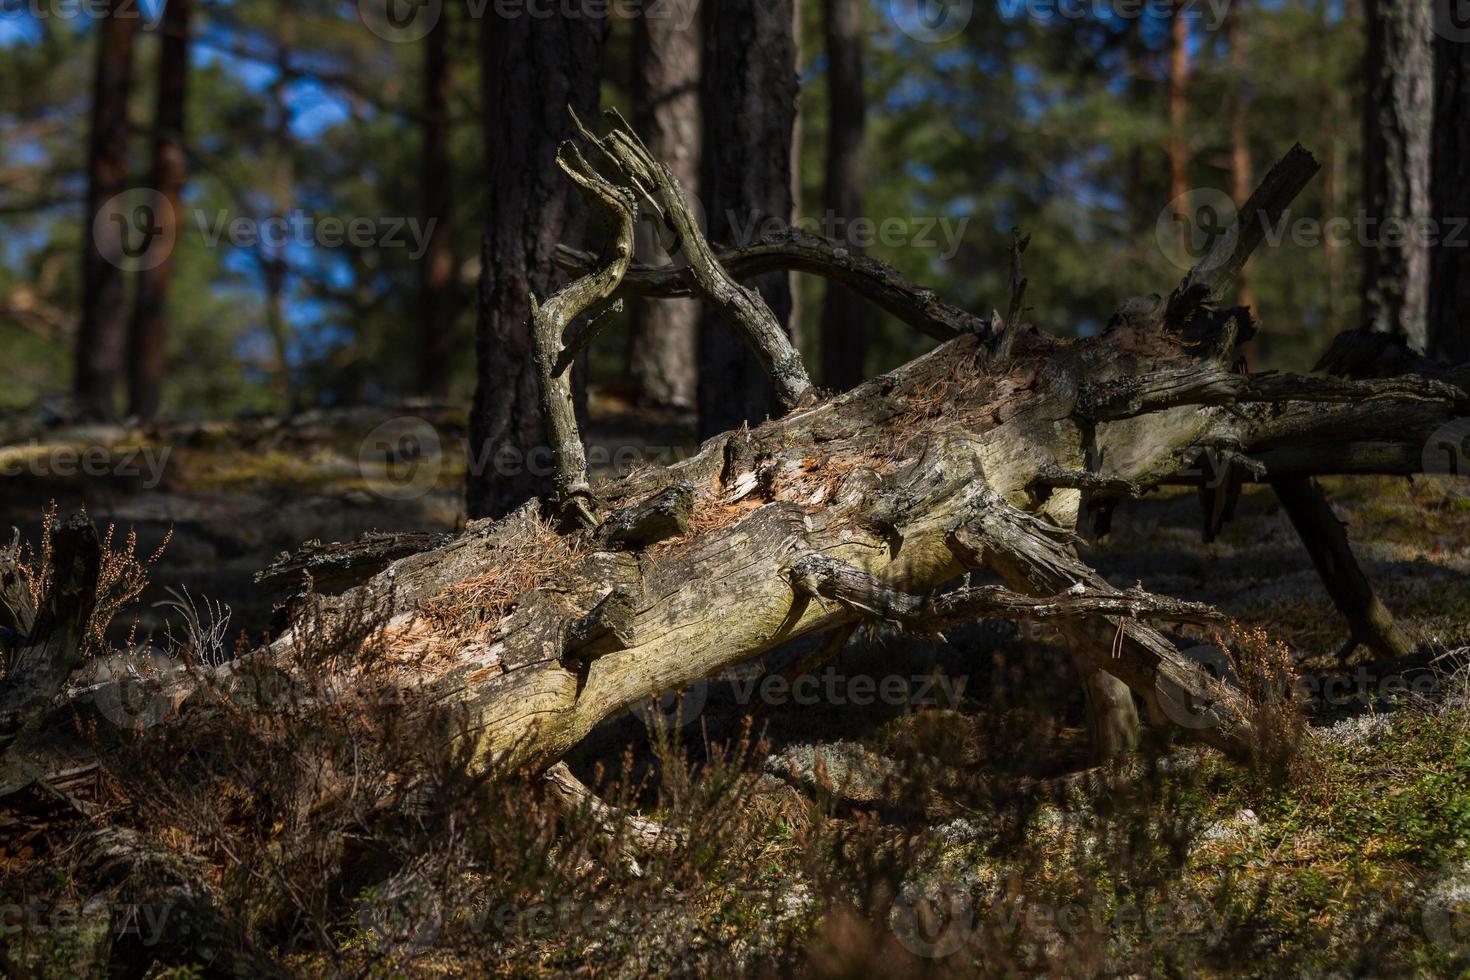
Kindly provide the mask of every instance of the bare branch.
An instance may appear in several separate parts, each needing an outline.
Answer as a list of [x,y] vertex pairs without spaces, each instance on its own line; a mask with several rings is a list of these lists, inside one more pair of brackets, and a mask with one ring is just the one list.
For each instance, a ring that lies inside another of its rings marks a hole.
[[[907,325],[941,342],[963,334],[990,334],[989,321],[942,301],[933,290],[911,283],[888,264],[850,250],[828,239],[792,227],[769,233],[754,244],[720,251],[716,259],[731,277],[744,281],[772,272],[797,272],[815,275],[843,285]],[[624,293],[657,298],[674,298],[700,295],[686,269],[676,265],[656,267],[633,265],[619,290]],[[560,246],[556,258],[563,267],[576,272],[587,270],[595,260],[593,255]]]
[[1227,622],[1227,617],[1209,605],[1154,595],[1139,588],[1121,591],[1110,588],[1088,588],[1080,583],[1058,594],[1047,596],[1026,595],[998,586],[964,588],[937,596],[918,596],[906,593],[859,569],[822,555],[807,555],[793,564],[786,573],[794,588],[801,593],[834,601],[860,616],[879,619],[926,632],[936,632],[963,622],[986,618],[1038,620],[1108,616],[1142,617],[1161,621],[1202,624]]
[[[703,234],[673,173],[662,162],[656,161],[620,115],[611,109],[607,114],[614,124],[610,135],[595,143],[622,182],[636,189],[647,206],[653,209],[673,232],[675,243],[669,253],[687,262],[690,281],[697,294],[735,326],[758,359],[774,387],[780,404],[788,410],[814,400],[815,392],[800,355],[757,291],[739,285],[720,264]],[[584,130],[583,137],[594,138]]]
[[543,304],[532,303],[534,358],[540,375],[542,410],[551,442],[555,469],[553,506],[564,520],[586,527],[596,525],[595,504],[589,481],[586,457],[576,420],[568,358],[563,337],[574,320],[611,298],[630,264],[634,246],[635,203],[629,192],[604,180],[590,165],[572,143],[566,143],[558,154],[558,165],[583,192],[591,205],[603,214],[612,233],[602,266],[564,287]]
[[[1154,718],[1192,718],[1194,735],[1236,758],[1246,754],[1248,729],[1239,692],[1222,688],[1163,635],[1129,615],[1102,613],[1089,619],[1064,619],[1062,629],[1074,646],[1088,655],[1096,666],[1119,678],[1146,702]],[[969,568],[990,568],[1011,586],[1028,594],[1050,598],[1081,586],[1083,593],[1126,597],[1074,555],[1070,545],[1039,520],[1016,509],[991,490],[978,491],[968,513],[951,529],[949,543],[956,556]]]
[[1211,249],[1190,271],[1169,298],[1165,321],[1176,326],[1182,324],[1190,312],[1203,306],[1218,303],[1234,283],[1251,255],[1263,240],[1266,230],[1281,220],[1287,208],[1320,168],[1313,155],[1298,143],[1293,146],[1270,170],[1245,204],[1240,207],[1233,227],[1213,241]]

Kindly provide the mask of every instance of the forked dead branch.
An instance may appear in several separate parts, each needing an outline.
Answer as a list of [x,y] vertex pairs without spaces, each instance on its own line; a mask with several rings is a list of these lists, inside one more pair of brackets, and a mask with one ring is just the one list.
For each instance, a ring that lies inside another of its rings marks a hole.
[[[719,252],[704,238],[674,178],[615,114],[606,137],[582,129],[583,148],[565,147],[558,162],[610,226],[600,255],[561,254],[582,276],[538,306],[531,326],[558,468],[555,499],[527,507],[416,554],[336,564],[363,578],[346,593],[307,604],[325,621],[391,609],[376,637],[395,658],[401,704],[453,709],[480,765],[548,771],[600,722],[657,693],[676,691],[796,638],[845,630],[870,617],[931,633],[969,617],[1049,618],[1071,642],[1099,755],[1125,752],[1137,739],[1139,702],[1157,726],[1186,713],[1201,720],[1183,733],[1239,758],[1249,755],[1250,719],[1242,694],[1219,685],[1150,622],[1217,622],[1213,609],[1111,584],[1078,557],[1079,521],[1104,522],[1114,503],[1170,483],[1202,483],[1196,462],[1206,455],[1219,464],[1204,487],[1211,530],[1226,516],[1242,482],[1275,484],[1362,642],[1383,650],[1399,643],[1386,609],[1361,617],[1371,593],[1341,535],[1323,534],[1325,504],[1311,478],[1341,473],[1417,473],[1427,439],[1470,404],[1470,373],[1405,358],[1389,377],[1240,374],[1238,349],[1256,330],[1250,310],[1218,306],[1228,284],[1318,166],[1301,146],[1288,151],[1240,210],[1239,226],[1168,295],[1125,298],[1100,335],[1078,341],[1025,323],[1020,276],[1008,317],[979,317],[953,308],[883,265],[795,231],[747,248]],[[609,305],[628,293],[697,296],[729,320],[767,370],[785,415],[708,441],[692,459],[593,485],[571,407],[567,367]],[[0,802],[40,786],[84,806],[84,774],[122,733],[104,704],[164,705],[153,724],[186,727],[225,699],[262,696],[242,679],[263,665],[286,664],[293,633],[217,670],[181,667],[163,676],[112,681],[54,697],[73,656],[63,608],[38,620],[21,658],[0,684],[8,742],[0,757]],[[821,397],[772,312],[739,279],[780,268],[815,273],[840,281],[942,343],[930,353],[846,392]],[[634,209],[647,209],[667,226],[672,266],[658,270],[631,267]],[[992,571],[1005,586],[941,591],[969,570]],[[1382,341],[1356,337],[1354,364],[1381,363]],[[476,609],[474,582],[494,578],[495,602]],[[1027,253],[1029,276],[1044,277],[1045,255]],[[5,608],[0,623],[27,622],[27,610]],[[338,697],[362,697],[348,676]],[[582,793],[554,769],[566,797]],[[658,838],[659,828],[640,824],[638,836]]]

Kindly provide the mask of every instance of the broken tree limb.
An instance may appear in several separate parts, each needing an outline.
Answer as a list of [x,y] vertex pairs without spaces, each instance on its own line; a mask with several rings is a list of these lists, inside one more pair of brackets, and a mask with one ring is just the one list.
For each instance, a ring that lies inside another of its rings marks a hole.
[[[1243,703],[1237,694],[1216,691],[1207,675],[1159,632],[1129,617],[1102,616],[1062,624],[1062,631],[1077,649],[1089,651],[1093,663],[1104,663],[1108,672],[1124,682],[1149,707],[1152,718],[1178,717],[1185,713],[1207,712],[1194,733],[1205,742],[1238,757],[1246,739]],[[951,542],[968,567],[991,569],[1016,590],[1051,597],[1079,586],[1099,594],[1120,594],[1097,573],[1075,556],[1066,537],[1038,525],[1038,519],[1015,509],[991,493],[984,493],[951,532]],[[1187,706],[1176,703],[1186,697],[1192,700]]]
[[603,801],[575,776],[565,763],[556,763],[545,772],[545,781],[552,796],[569,816],[584,814],[602,834],[616,846],[622,859],[637,878],[644,875],[638,859],[651,854],[671,852],[688,842],[688,833],[626,812]]
[[1167,622],[1203,624],[1226,622],[1226,617],[1209,605],[1154,595],[1139,588],[1124,590],[1088,588],[1082,581],[1053,596],[1025,595],[1000,586],[969,587],[937,595],[919,596],[904,592],[861,570],[822,555],[809,555],[795,561],[786,573],[797,592],[837,602],[859,616],[868,617],[931,633],[978,619],[1012,619],[1043,620],[1105,616],[1126,616]]
[[755,355],[773,385],[780,405],[788,410],[809,402],[815,393],[802,359],[784,330],[757,291],[742,286],[722,267],[703,235],[672,170],[652,156],[615,109],[606,114],[613,124],[610,135],[596,143],[617,175],[637,190],[673,233],[674,245],[668,249],[670,259],[687,267],[688,277],[698,295],[735,327]]
[[326,544],[311,542],[290,553],[284,553],[268,567],[254,576],[254,583],[263,589],[293,592],[309,585],[314,589],[329,591],[360,583],[381,571],[395,560],[426,551],[440,543],[443,536],[425,532],[380,533],[369,531],[351,542]]
[[[610,237],[602,266],[564,287],[542,304],[532,299],[533,356],[539,372],[542,409],[555,463],[552,507],[563,519],[587,527],[596,525],[596,504],[588,479],[586,454],[577,424],[569,359],[565,355],[565,333],[575,320],[610,299],[632,260],[636,206],[630,192],[601,178],[572,143],[566,143],[558,154],[557,163],[609,225]],[[576,122],[586,138],[594,138]]]
[[1310,479],[1274,480],[1271,485],[1307,550],[1332,601],[1350,625],[1352,638],[1386,661],[1411,657],[1417,646],[1398,626],[1369,583],[1352,552],[1343,524],[1333,512],[1320,486]]
[[660,541],[681,535],[688,531],[693,512],[695,486],[683,481],[647,500],[612,514],[597,528],[596,537],[599,543],[613,548],[634,550],[646,548]]
[[1164,320],[1172,326],[1182,326],[1189,315],[1201,307],[1219,302],[1225,294],[1237,281],[1241,271],[1270,228],[1282,220],[1287,209],[1320,168],[1312,154],[1296,143],[1270,170],[1248,200],[1239,207],[1234,222],[1212,241],[1210,251],[1190,271],[1169,298]]

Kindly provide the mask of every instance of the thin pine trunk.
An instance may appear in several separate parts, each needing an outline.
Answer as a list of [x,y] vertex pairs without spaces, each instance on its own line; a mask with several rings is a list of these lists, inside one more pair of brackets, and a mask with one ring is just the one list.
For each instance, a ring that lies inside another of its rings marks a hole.
[[75,391],[81,410],[89,416],[110,420],[116,413],[116,390],[123,373],[126,338],[125,285],[124,270],[101,252],[94,228],[105,203],[125,189],[128,181],[128,96],[131,88],[134,39],[138,21],[134,5],[124,0],[109,0],[105,16],[100,21],[92,106],[91,132],[88,151],[88,187],[84,229],[83,296],[76,351]]
[[[866,101],[864,91],[863,52],[863,0],[825,0],[824,10],[829,82],[829,110],[824,202],[827,213],[845,233],[851,222],[862,217],[865,152]],[[830,283],[826,289],[821,323],[822,383],[835,390],[847,390],[864,379],[868,340],[869,304],[842,286]],[[845,242],[850,251],[860,251],[852,241]]]
[[[702,91],[704,130],[703,199],[712,241],[737,245],[743,238],[757,238],[766,222],[788,224],[793,208],[791,150],[798,92],[793,0],[725,0],[704,8],[704,65]],[[729,325],[707,310],[700,319],[698,404],[702,437],[765,420],[773,405],[771,389],[757,361]],[[790,276],[784,272],[761,276],[749,283],[758,289],[780,323],[789,328],[792,300]]]
[[[187,170],[184,142],[185,113],[190,49],[189,40],[192,0],[168,0],[163,14],[152,166],[152,186],[168,205],[157,215],[161,232],[171,241],[177,239],[177,224]],[[128,361],[130,413],[143,420],[153,419],[160,408],[162,381],[165,374],[170,295],[174,271],[173,249],[168,249],[158,264],[141,270],[129,339]]]

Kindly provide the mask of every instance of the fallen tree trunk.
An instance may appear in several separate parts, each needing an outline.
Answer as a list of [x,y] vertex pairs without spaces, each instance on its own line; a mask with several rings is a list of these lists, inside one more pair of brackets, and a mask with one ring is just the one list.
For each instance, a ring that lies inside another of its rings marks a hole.
[[[763,348],[772,370],[788,380],[790,415],[709,440],[693,458],[592,488],[575,452],[558,453],[560,495],[545,522],[533,503],[500,522],[477,522],[437,549],[397,559],[362,586],[314,605],[323,622],[346,624],[381,611],[388,618],[370,637],[394,661],[395,699],[458,711],[479,762],[548,768],[604,720],[652,695],[681,689],[797,637],[839,630],[873,615],[920,629],[934,608],[925,597],[973,568],[995,571],[1008,587],[945,595],[943,607],[980,616],[1057,617],[1075,649],[1104,738],[1126,745],[1136,696],[1156,721],[1189,715],[1188,734],[1235,756],[1246,756],[1251,724],[1240,693],[1222,688],[1146,620],[1213,617],[1206,611],[1112,586],[1079,559],[1072,535],[1080,510],[1179,480],[1206,453],[1258,478],[1356,472],[1352,447],[1372,444],[1399,463],[1470,403],[1464,371],[1367,379],[1237,375],[1229,369],[1254,328],[1248,311],[1213,306],[1259,239],[1253,223],[1275,219],[1316,168],[1298,147],[1274,169],[1241,214],[1242,232],[1165,297],[1127,300],[1099,337],[1067,341],[1022,326],[1018,294],[1010,317],[978,332],[959,332],[931,353],[843,394],[813,403],[790,351]],[[299,624],[267,648],[212,672],[181,668],[158,677],[109,680],[73,692],[29,743],[25,767],[0,758],[0,798],[34,779],[75,790],[122,704],[147,705],[145,724],[187,725],[223,699],[269,703],[261,671],[282,670],[307,631]],[[621,128],[593,145],[610,177],[574,157],[579,183],[607,200],[632,196],[663,211],[678,235],[695,234],[671,178]],[[682,287],[697,295],[713,294],[755,347],[769,344],[758,295],[734,283],[702,241],[688,253]],[[572,321],[615,299],[627,256],[614,248],[605,274],[554,304],[538,325],[587,340]],[[867,294],[895,288],[887,271],[842,260],[832,265],[840,276],[880,276]],[[561,359],[545,339],[539,369],[554,374]],[[915,318],[939,308],[930,298],[904,306]],[[571,416],[558,420],[558,438],[578,439]],[[362,697],[343,676],[335,697]],[[800,267],[821,267],[821,259],[804,249]]]

